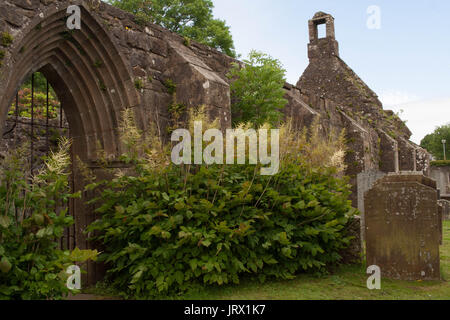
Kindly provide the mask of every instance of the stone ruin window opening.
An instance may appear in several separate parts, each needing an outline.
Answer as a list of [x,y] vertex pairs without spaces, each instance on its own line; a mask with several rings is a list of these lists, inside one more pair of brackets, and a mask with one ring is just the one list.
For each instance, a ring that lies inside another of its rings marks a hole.
[[[60,137],[69,137],[69,126],[61,103],[53,88],[43,74],[39,72],[35,72],[28,76],[17,92],[8,112],[0,146],[0,156],[4,156],[11,150],[21,147],[26,147],[27,165],[28,177],[35,175],[44,166],[43,157],[48,155],[52,151],[56,150],[58,146],[58,141]],[[65,229],[63,236],[58,244],[61,249],[72,249],[76,248],[75,226]],[[73,209],[73,199],[70,199],[68,205],[63,203],[55,204],[55,212],[59,213],[63,210],[68,209],[67,215],[72,215]],[[69,183],[72,190],[74,189],[73,170],[73,152],[71,152],[71,163]],[[30,211],[25,214],[31,214]]]
[[319,40],[324,39],[335,40],[335,33],[334,18],[330,15],[323,12],[317,12],[311,20],[310,19],[308,24],[309,32],[309,38],[311,43]]
[[317,25],[317,39],[322,39],[327,37],[327,35],[326,24],[324,23]]

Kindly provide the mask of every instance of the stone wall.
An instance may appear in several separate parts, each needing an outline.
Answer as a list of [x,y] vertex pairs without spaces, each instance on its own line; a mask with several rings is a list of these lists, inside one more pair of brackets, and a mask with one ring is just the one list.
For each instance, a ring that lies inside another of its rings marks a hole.
[[[225,75],[233,59],[213,49],[193,42],[188,47],[183,38],[156,25],[138,23],[133,15],[96,0],[76,1],[33,0],[23,1],[0,2],[0,31],[9,34],[13,39],[12,43],[1,47],[3,53],[0,80],[0,122],[4,123],[6,111],[22,81],[31,71],[41,71],[49,79],[65,109],[78,152],[84,160],[96,161],[96,139],[112,158],[120,154],[121,146],[117,138],[117,127],[123,108],[134,108],[138,125],[144,130],[148,130],[150,122],[158,123],[163,132],[170,122],[169,105],[173,103],[184,104],[187,108],[206,105],[212,116],[220,118],[224,126],[228,126],[231,120],[229,87]],[[69,32],[65,26],[66,9],[69,4],[81,5],[82,10],[82,29]],[[175,93],[169,89],[171,82],[176,85]]]
[[442,216],[443,220],[450,220],[450,201],[446,200],[438,200],[438,204],[442,209]]
[[[43,162],[43,156],[47,155],[49,151],[56,150],[60,137],[69,135],[67,124],[64,120],[61,126],[61,119],[49,119],[48,126],[46,120],[40,119],[34,119],[34,128],[32,133],[31,128],[31,118],[9,116],[4,127],[2,138],[0,141],[0,159],[4,159],[9,153],[13,149],[21,147],[29,150],[29,156],[31,159],[31,147],[33,151],[33,172],[36,172],[41,166]],[[28,158],[27,165],[31,162]],[[34,144],[30,144],[32,140]]]
[[386,173],[380,171],[374,170],[362,172],[357,175],[357,185],[358,209],[361,214],[361,239],[365,239],[365,213],[364,215],[365,210],[364,199],[366,192],[368,192],[378,180],[384,177]]
[[437,188],[440,190],[441,196],[445,196],[450,194],[450,166],[442,166],[444,167],[436,166],[431,166],[430,173],[430,177],[437,181]]
[[[171,123],[170,104],[178,103],[189,109],[205,104],[211,116],[220,118],[222,126],[227,127],[231,124],[229,80],[226,76],[233,59],[216,50],[192,41],[188,43],[181,37],[156,25],[138,23],[134,16],[97,0],[47,1],[21,0],[0,3],[0,31],[9,33],[14,41],[1,49],[5,52],[2,63],[0,79],[0,123],[3,123],[6,110],[25,76],[32,71],[42,71],[50,81],[64,105],[77,153],[86,161],[95,162],[98,144],[113,158],[120,154],[121,144],[118,138],[117,127],[123,108],[134,108],[138,125],[146,132],[151,122],[157,123],[162,134]],[[297,128],[308,126],[316,116],[320,116],[322,125],[328,131],[346,129],[349,151],[346,156],[347,172],[353,186],[352,202],[357,206],[356,178],[358,173],[370,170],[389,172],[400,170],[427,170],[428,154],[408,140],[411,133],[391,111],[384,111],[376,95],[345,63],[339,56],[338,44],[334,36],[334,18],[324,13],[317,13],[309,23],[311,40],[308,46],[310,63],[296,86],[289,84],[285,86],[288,103],[285,109],[286,116],[292,117]],[[82,29],[67,33],[65,25],[65,10],[70,3],[82,6]],[[327,24],[327,38],[317,39],[317,24]]]

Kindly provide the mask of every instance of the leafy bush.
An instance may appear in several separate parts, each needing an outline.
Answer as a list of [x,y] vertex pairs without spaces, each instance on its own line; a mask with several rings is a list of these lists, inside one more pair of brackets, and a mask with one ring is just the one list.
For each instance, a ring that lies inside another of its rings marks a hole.
[[[162,143],[147,144],[144,156],[133,148],[141,150],[138,130],[123,129],[124,144],[129,150],[122,158],[132,166],[128,172],[119,172],[113,180],[91,184],[88,188],[98,188],[103,191],[93,202],[99,204],[100,218],[88,227],[88,231],[98,233],[97,239],[104,243],[105,252],[99,257],[109,266],[108,276],[114,287],[122,291],[124,295],[132,295],[141,298],[178,294],[204,284],[215,284],[238,283],[240,278],[247,273],[256,276],[262,281],[270,277],[287,279],[302,271],[323,272],[328,264],[337,263],[340,259],[339,253],[350,241],[343,226],[354,213],[348,200],[349,188],[345,180],[336,177],[336,169],[325,162],[315,165],[303,158],[313,153],[314,146],[299,149],[297,136],[287,124],[281,131],[280,141],[286,141],[281,157],[282,161],[279,173],[274,176],[261,176],[257,165],[176,166],[167,161]],[[341,144],[340,138],[329,142],[337,149],[329,155],[336,154]],[[209,126],[204,123],[204,131]]]
[[65,272],[66,268],[76,262],[83,262],[97,255],[96,251],[85,250],[63,251],[57,249],[57,242],[61,237],[65,228],[73,224],[73,218],[66,215],[67,209],[56,212],[56,203],[67,203],[68,199],[79,195],[70,193],[67,168],[70,160],[68,152],[70,144],[67,140],[63,140],[60,146],[60,150],[47,158],[45,162],[45,167],[35,177],[28,177],[26,168],[24,148],[11,152],[10,156],[1,163],[0,178],[0,299],[59,299],[70,293],[65,283],[68,276]]
[[285,92],[283,88],[286,82],[285,75],[285,71],[282,67],[280,62],[263,53],[255,51],[251,51],[248,60],[244,60],[244,66],[235,63],[227,76],[232,80],[230,87],[232,98],[232,121],[234,126],[242,123],[246,123],[250,122],[257,127],[267,122],[273,125],[277,125],[283,116],[282,110],[288,102],[284,98]]
[[[31,118],[31,88],[24,87],[17,92],[19,97],[18,108],[18,115],[21,117]],[[34,104],[33,111],[35,119],[46,119],[47,109],[46,100],[47,102],[46,92],[38,92],[38,91],[34,93]],[[60,104],[58,100],[52,92],[49,92],[49,118],[52,119],[57,118],[59,115]],[[16,105],[15,99],[9,111],[9,115],[16,115]]]
[[441,167],[446,166],[450,166],[450,160],[437,160],[435,161],[431,161],[431,166]]

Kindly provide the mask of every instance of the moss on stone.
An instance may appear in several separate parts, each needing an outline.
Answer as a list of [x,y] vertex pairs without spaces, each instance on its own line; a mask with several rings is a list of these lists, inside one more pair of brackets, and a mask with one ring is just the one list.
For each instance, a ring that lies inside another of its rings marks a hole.
[[135,78],[134,84],[136,89],[141,90],[144,86],[143,81],[141,79],[137,78],[136,80]]
[[94,65],[94,67],[98,68],[102,67],[103,63],[101,60],[96,60],[93,65]]
[[0,50],[0,68],[3,64],[3,60],[5,56],[6,53],[4,52],[6,51]]
[[102,80],[100,80],[98,81],[100,90],[105,91],[107,90],[106,86]]
[[10,46],[12,44],[13,40],[13,36],[7,32],[3,32],[1,36],[1,44],[6,47]]
[[190,38],[185,36],[184,39],[183,44],[188,47],[192,46],[191,45],[191,40]]
[[176,84],[170,79],[166,79],[168,80],[165,80],[164,84],[166,87],[169,93],[169,94],[173,95],[176,91]]

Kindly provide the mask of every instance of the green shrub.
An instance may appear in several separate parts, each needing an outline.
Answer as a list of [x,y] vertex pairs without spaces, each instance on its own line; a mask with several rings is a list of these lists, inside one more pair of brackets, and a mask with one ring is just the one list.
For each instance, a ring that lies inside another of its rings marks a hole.
[[[92,201],[99,206],[97,211],[102,217],[88,227],[88,231],[98,233],[96,239],[103,243],[105,250],[100,258],[110,267],[107,273],[112,285],[126,296],[131,295],[141,298],[146,298],[178,294],[205,284],[219,285],[238,282],[243,275],[250,274],[263,281],[267,278],[289,279],[299,272],[323,272],[328,265],[340,262],[339,252],[348,245],[350,239],[343,228],[354,212],[348,199],[350,192],[346,181],[336,177],[336,169],[332,167],[314,165],[298,156],[298,152],[290,155],[282,154],[282,163],[279,173],[274,176],[261,176],[257,165],[174,166],[164,160],[164,150],[159,148],[162,144],[153,143],[144,157],[136,156],[139,152],[128,152],[122,159],[131,164],[132,174],[119,173],[112,181],[99,182],[88,187],[101,189],[101,195]],[[138,131],[124,130],[125,146],[131,149],[138,148]],[[281,136],[280,140],[297,143],[296,137]],[[282,150],[295,150],[293,145]]]
[[[31,118],[31,89],[27,87],[24,87],[19,90],[18,95],[19,99],[18,104],[18,115],[21,117]],[[34,102],[33,109],[34,119],[46,119],[47,109],[47,99],[46,92],[39,91],[35,91],[34,96],[33,102]],[[54,119],[58,117],[60,112],[60,103],[56,95],[49,91],[49,97],[48,115],[49,119]],[[12,116],[16,114],[16,101],[14,100],[9,110],[8,114]]]
[[115,286],[124,291],[142,297],[183,292],[199,284],[211,284],[238,283],[242,274],[251,273],[263,280],[267,277],[290,278],[300,271],[323,271],[325,266],[340,261],[339,251],[347,245],[349,240],[342,231],[352,209],[347,199],[349,193],[345,183],[335,178],[328,172],[313,172],[304,167],[291,165],[272,179],[261,175],[252,176],[256,169],[252,166],[219,166],[202,167],[196,172],[190,174],[187,180],[178,167],[170,167],[163,175],[153,174],[144,170],[137,176],[123,176],[105,184],[106,188],[100,199],[103,204],[98,211],[103,215],[101,219],[90,226],[89,231],[99,231],[103,233],[98,239],[102,240],[106,249],[102,257],[110,267],[108,273]]
[[67,169],[70,157],[68,151],[70,146],[67,141],[63,141],[60,150],[52,155],[46,160],[44,169],[29,182],[25,172],[29,172],[23,160],[27,158],[21,149],[11,153],[1,164],[0,179],[0,300],[7,299],[61,299],[70,292],[65,283],[68,276],[65,272],[66,268],[76,262],[83,262],[96,256],[98,252],[88,250],[82,251],[77,249],[72,252],[57,249],[57,243],[60,239],[65,228],[73,224],[73,218],[66,215],[67,209],[58,212],[55,208],[57,203],[67,203],[69,198],[79,196],[70,193]]
[[234,63],[232,68],[227,76],[232,80],[230,87],[232,99],[231,112],[232,110],[232,121],[234,126],[243,123],[251,122],[256,128],[267,122],[273,125],[277,125],[283,116],[281,111],[286,105],[288,101],[284,99],[285,93],[284,86],[286,81],[285,76],[285,71],[279,61],[265,54],[255,51],[251,51],[248,60],[244,60],[244,66]]
[[450,160],[437,160],[435,161],[431,161],[431,166],[441,167],[444,166],[450,166]]

